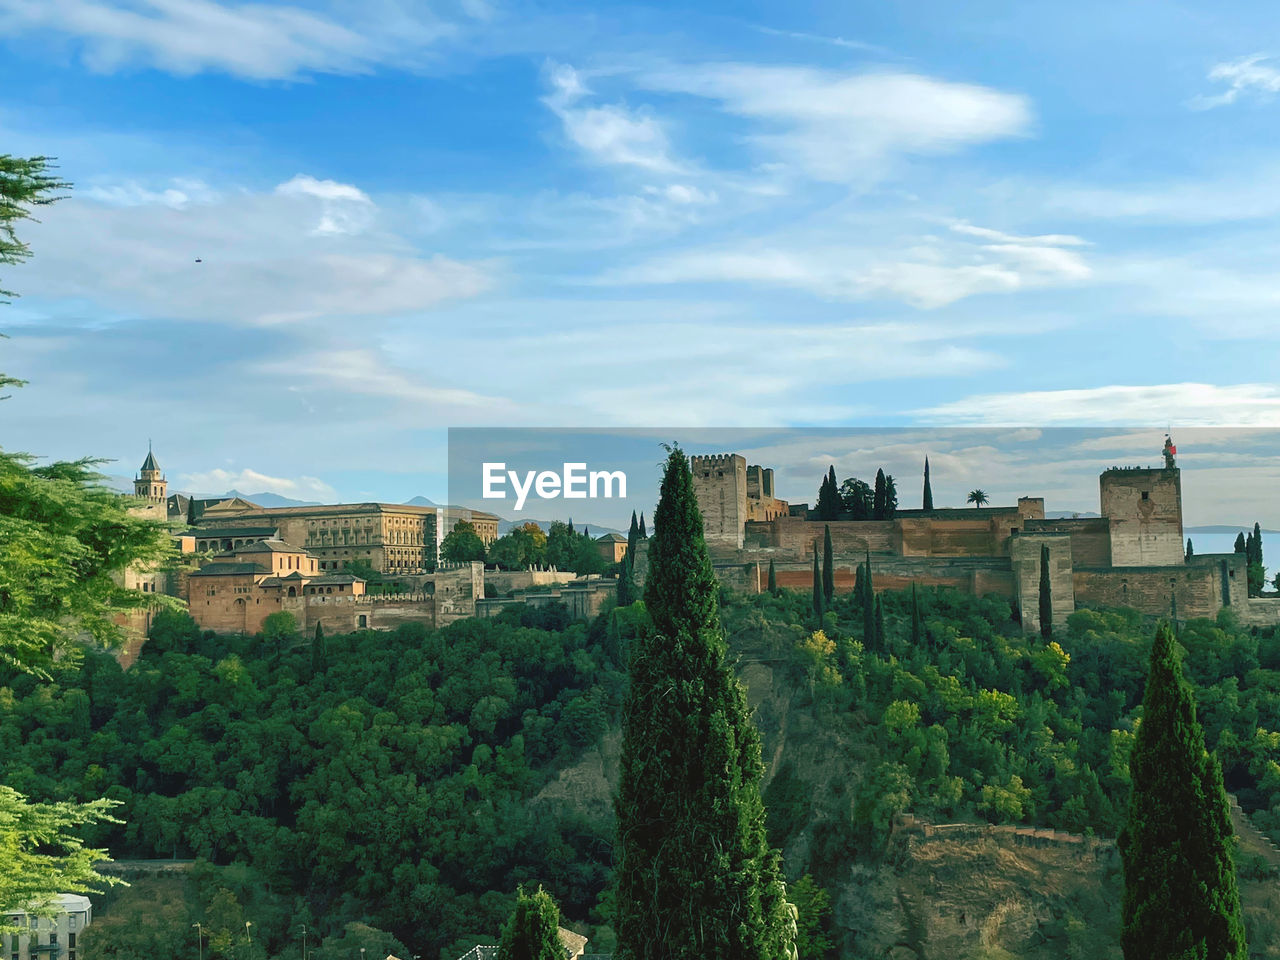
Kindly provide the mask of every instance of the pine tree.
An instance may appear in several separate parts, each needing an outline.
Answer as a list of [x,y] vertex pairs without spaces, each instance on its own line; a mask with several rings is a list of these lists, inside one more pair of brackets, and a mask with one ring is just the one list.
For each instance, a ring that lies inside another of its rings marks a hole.
[[1192,692],[1183,677],[1173,633],[1165,622],[1156,631],[1140,724],[1129,762],[1132,783],[1127,822],[1117,842],[1124,866],[1125,886],[1122,904],[1122,944],[1126,960],[1246,960],[1245,937],[1231,848],[1233,831],[1219,763],[1206,750]]
[[820,621],[824,611],[824,594],[819,564],[817,547],[815,542],[813,554],[813,592],[812,603],[815,614]]
[[825,527],[822,570],[822,583],[824,603],[824,607],[830,607],[834,598],[834,569],[833,548],[829,524]]
[[929,462],[926,456],[924,468],[923,499],[922,510],[931,511],[934,509],[933,496],[931,488]]
[[616,960],[776,960],[784,945],[786,910],[778,853],[767,847],[760,781],[763,773],[759,736],[749,718],[745,695],[726,660],[727,648],[718,617],[718,585],[711,566],[686,456],[676,447],[668,457],[655,518],[646,599],[652,629],[631,641],[628,690],[625,696],[617,814]]
[[878,469],[875,478],[873,500],[873,518],[877,520],[881,520],[885,519],[886,500],[886,492],[885,475],[883,469]]
[[1039,603],[1040,633],[1047,640],[1052,639],[1052,600],[1050,570],[1050,555],[1048,545],[1042,544],[1040,556]]
[[322,624],[317,622],[313,638],[311,653],[313,674],[323,674],[327,669],[327,649],[325,636]]
[[558,934],[560,911],[552,897],[540,887],[534,895],[527,895],[522,889],[518,890],[516,905],[503,931],[497,954],[498,960],[564,960],[566,952],[560,942]]
[[778,596],[778,589],[776,577],[776,573],[774,560],[770,559],[768,570],[767,588],[769,593],[774,596]]

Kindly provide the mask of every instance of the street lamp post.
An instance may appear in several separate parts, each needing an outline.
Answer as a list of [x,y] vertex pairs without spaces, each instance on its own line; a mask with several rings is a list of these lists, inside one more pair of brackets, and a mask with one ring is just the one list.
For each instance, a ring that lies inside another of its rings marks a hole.
[[203,960],[202,949],[202,926],[200,922],[192,923],[192,927],[197,928],[198,952],[198,956],[199,960]]
[[302,960],[306,960],[306,951],[307,929],[306,925],[302,923]]

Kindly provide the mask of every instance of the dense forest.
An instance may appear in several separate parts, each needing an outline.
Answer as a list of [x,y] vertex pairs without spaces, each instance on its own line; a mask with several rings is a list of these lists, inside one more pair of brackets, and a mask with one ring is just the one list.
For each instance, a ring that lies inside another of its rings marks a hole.
[[[398,945],[410,956],[455,958],[478,940],[492,941],[510,913],[517,885],[544,885],[601,950],[609,945],[613,825],[566,804],[530,803],[534,795],[615,728],[625,683],[625,646],[647,620],[639,602],[586,623],[570,622],[562,608],[509,611],[500,619],[328,637],[213,637],[180,614],[161,614],[139,660],[126,671],[105,651],[54,670],[51,682],[17,674],[0,680],[0,779],[34,798],[119,798],[121,825],[100,825],[88,842],[109,846],[116,858],[199,858],[193,898],[96,947],[95,957],[171,954],[197,920],[224,935],[205,944],[211,956],[251,960],[295,950],[304,923],[324,957],[350,957],[352,944]],[[1025,636],[1006,602],[943,590],[881,594],[880,617],[867,617],[859,594],[837,596],[819,621],[807,594],[722,595],[722,617],[734,653],[769,661],[795,703],[858,748],[833,762],[850,764],[843,817],[811,822],[815,799],[795,769],[806,744],[792,741],[765,792],[772,842],[784,849],[800,830],[820,833],[808,862],[786,864],[791,882],[811,873],[823,885],[841,858],[873,863],[884,856],[893,815],[907,810],[929,819],[1023,822],[1115,836],[1123,820],[1129,786],[1127,761],[1140,713],[1152,628],[1134,611],[1077,611],[1049,639]],[[1182,622],[1178,632],[1209,744],[1222,761],[1228,787],[1261,827],[1280,837],[1280,645],[1274,631],[1239,630],[1227,610],[1215,621]],[[254,924],[252,944],[231,935],[247,918]]]

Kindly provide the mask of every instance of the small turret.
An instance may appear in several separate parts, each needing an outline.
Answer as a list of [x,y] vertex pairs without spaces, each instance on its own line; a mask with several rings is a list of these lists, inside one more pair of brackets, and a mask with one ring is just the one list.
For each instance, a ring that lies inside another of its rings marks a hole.
[[1173,443],[1169,434],[1166,434],[1163,450],[1164,461],[1166,469],[1172,469],[1176,467],[1176,463],[1175,459],[1176,453],[1176,447]]

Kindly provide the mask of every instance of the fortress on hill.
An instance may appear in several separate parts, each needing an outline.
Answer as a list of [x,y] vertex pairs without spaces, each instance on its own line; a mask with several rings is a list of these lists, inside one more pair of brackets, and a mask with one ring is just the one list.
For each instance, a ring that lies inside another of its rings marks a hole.
[[[1160,467],[1113,467],[1100,473],[1100,517],[1046,519],[1044,498],[1025,497],[1008,506],[898,510],[887,520],[813,520],[806,504],[793,505],[776,497],[773,469],[748,464],[737,453],[691,457],[690,463],[708,546],[718,577],[737,589],[757,593],[766,588],[769,563],[773,563],[778,586],[810,591],[814,551],[822,551],[825,529],[831,528],[837,593],[852,591],[858,564],[869,556],[876,590],[908,588],[911,583],[951,587],[979,595],[993,594],[1016,603],[1027,629],[1039,629],[1039,593],[1042,547],[1047,547],[1053,621],[1060,623],[1079,606],[1127,606],[1156,616],[1213,617],[1224,607],[1232,607],[1242,623],[1261,626],[1280,622],[1280,599],[1248,597],[1246,558],[1238,553],[1185,556],[1180,472],[1169,441]],[[636,561],[637,578],[642,579],[647,565],[642,542]]]

